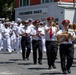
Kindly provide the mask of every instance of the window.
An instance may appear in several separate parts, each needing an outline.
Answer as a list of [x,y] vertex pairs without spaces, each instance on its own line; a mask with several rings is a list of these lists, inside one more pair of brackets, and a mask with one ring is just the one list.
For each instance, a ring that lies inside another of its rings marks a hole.
[[23,0],[23,6],[27,5],[26,4],[26,0]]
[[41,0],[42,3],[48,3],[53,2],[53,0]]
[[45,3],[49,3],[49,0],[45,0]]
[[20,6],[26,6],[30,4],[30,0],[20,0],[19,2]]
[[29,5],[29,0],[26,0],[26,4]]
[[22,0],[20,0],[19,4],[20,4],[21,7],[22,5]]
[[44,2],[46,1],[42,0],[42,3],[46,3]]
[[28,0],[23,0],[23,6],[25,6],[30,5],[30,1]]

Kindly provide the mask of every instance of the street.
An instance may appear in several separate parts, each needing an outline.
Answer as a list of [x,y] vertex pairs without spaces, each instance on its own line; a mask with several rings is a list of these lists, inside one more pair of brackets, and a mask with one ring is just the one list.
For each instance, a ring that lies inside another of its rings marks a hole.
[[[4,53],[0,52],[0,75],[64,75],[61,70],[59,53],[58,54],[56,62],[55,62],[57,69],[48,70],[47,60],[46,57],[47,59],[46,54],[47,53],[43,53],[43,60],[42,63],[44,64],[40,65],[39,64],[35,65],[33,64],[32,51],[30,55],[30,60],[27,60],[23,61],[22,59],[22,55],[20,54],[14,53],[10,54],[8,53]],[[76,73],[76,47],[75,47],[74,62],[71,69],[72,73],[69,75],[75,75]]]

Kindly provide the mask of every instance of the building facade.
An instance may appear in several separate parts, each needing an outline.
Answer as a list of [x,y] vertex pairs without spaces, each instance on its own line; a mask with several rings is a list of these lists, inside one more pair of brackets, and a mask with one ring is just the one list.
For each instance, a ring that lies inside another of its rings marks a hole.
[[76,19],[75,18],[75,13],[76,13],[74,5],[74,0],[60,0],[62,1],[56,0],[16,0],[15,16],[15,21],[17,17],[18,18],[22,18],[20,19],[25,20],[31,18],[35,20],[35,19],[39,19],[43,21],[44,19],[45,21],[47,17],[52,16],[56,19],[58,20],[60,27],[61,25],[61,21],[64,19],[68,19],[72,22],[70,23],[74,23]]

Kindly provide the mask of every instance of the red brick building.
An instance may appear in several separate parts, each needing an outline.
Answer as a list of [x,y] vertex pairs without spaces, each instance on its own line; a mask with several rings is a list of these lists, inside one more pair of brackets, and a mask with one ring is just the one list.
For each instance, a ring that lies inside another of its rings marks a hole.
[[[34,5],[45,3],[54,2],[58,2],[60,0],[16,0],[16,7],[20,7],[20,5],[23,6],[31,5],[29,6]],[[73,2],[73,0],[61,0],[61,2]]]

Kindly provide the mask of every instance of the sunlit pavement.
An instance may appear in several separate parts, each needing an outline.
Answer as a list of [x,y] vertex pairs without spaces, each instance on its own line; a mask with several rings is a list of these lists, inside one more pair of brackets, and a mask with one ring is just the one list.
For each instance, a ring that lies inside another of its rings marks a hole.
[[[21,55],[22,57],[21,53],[13,53],[9,54],[8,52],[6,53],[4,53],[0,52],[0,75],[64,75],[61,70],[60,63],[59,51],[57,57],[57,58],[55,63],[57,68],[55,69],[48,70],[47,60],[46,55],[47,54],[43,52],[43,59],[42,63],[44,64],[40,65],[39,64],[35,65],[33,64],[32,53],[31,51],[30,58],[29,59],[31,60],[27,60],[23,61]],[[71,74],[69,75],[76,75],[76,45],[74,45],[75,49],[74,56],[74,62],[71,69]]]

